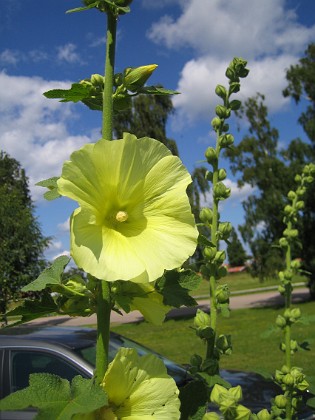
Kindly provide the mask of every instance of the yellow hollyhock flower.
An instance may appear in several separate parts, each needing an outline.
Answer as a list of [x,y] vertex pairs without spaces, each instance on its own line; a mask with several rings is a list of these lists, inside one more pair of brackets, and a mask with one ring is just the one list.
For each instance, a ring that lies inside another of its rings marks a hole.
[[73,213],[71,219],[71,255],[78,266],[95,277],[108,281],[129,280],[141,283],[153,281],[160,277],[164,271],[179,267],[195,251],[198,234],[185,190],[192,179],[178,157],[173,156],[163,144],[154,139],[146,138],[138,139],[130,134],[125,134],[122,140],[107,141],[103,139],[94,144],[87,144],[71,155],[71,161],[65,162],[58,184],[58,192],[78,202],[80,206]]
[[121,348],[114,359],[110,364],[104,378],[102,385],[108,397],[109,406],[101,410],[101,418],[128,420],[147,419],[172,420],[176,420],[180,418],[180,401],[178,397],[179,392],[174,379],[169,376],[163,363],[159,358],[153,355],[138,356],[136,349]]

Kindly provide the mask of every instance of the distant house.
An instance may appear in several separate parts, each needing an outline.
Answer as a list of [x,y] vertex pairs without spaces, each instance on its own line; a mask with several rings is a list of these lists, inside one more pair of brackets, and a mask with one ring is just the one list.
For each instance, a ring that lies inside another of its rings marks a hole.
[[228,273],[232,274],[233,273],[239,273],[245,271],[247,268],[247,266],[245,265],[233,267],[231,267],[227,264],[226,266]]

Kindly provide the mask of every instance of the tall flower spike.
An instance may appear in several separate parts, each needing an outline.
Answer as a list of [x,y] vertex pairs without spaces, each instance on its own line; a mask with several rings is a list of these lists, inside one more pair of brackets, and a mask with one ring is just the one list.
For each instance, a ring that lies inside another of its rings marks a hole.
[[153,281],[160,277],[164,271],[179,267],[195,251],[198,234],[191,211],[186,190],[192,179],[178,157],[173,156],[163,144],[147,137],[139,139],[130,134],[125,134],[122,140],[107,141],[103,139],[94,144],[88,144],[71,155],[71,160],[64,164],[61,178],[58,181],[58,190],[60,194],[77,201],[80,207],[75,210],[71,218],[71,255],[78,266],[95,277],[108,281],[129,280],[140,283]]

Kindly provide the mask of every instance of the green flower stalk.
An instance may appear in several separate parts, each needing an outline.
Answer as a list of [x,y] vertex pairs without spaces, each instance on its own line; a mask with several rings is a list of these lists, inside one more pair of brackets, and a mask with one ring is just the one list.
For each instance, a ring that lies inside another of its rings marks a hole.
[[[217,339],[217,316],[219,311],[228,314],[229,292],[226,285],[217,285],[218,280],[226,275],[226,269],[222,265],[226,257],[225,251],[219,249],[221,240],[227,241],[230,235],[232,227],[230,223],[226,222],[221,223],[219,215],[219,202],[226,199],[230,196],[231,190],[224,183],[226,176],[226,171],[219,167],[219,157],[222,150],[232,146],[234,139],[232,135],[228,133],[229,127],[226,121],[231,115],[231,112],[237,110],[241,105],[240,101],[234,100],[230,100],[230,96],[234,93],[238,92],[240,88],[240,78],[247,76],[246,61],[240,58],[234,58],[226,71],[226,75],[229,80],[229,88],[227,89],[221,85],[216,86],[216,93],[223,101],[223,105],[216,105],[216,117],[212,120],[211,124],[216,134],[217,138],[215,147],[208,147],[205,153],[206,160],[212,169],[206,173],[206,179],[212,182],[212,191],[213,205],[212,209],[202,209],[200,215],[200,219],[203,225],[209,232],[210,240],[204,239],[200,242],[205,245],[203,251],[205,262],[201,269],[202,274],[209,279],[210,297],[210,314],[209,325],[203,329],[199,326],[196,333],[205,339],[207,344],[206,357],[206,361],[211,360],[211,369],[207,368],[207,373],[211,375],[217,375],[219,372],[219,362],[220,354],[227,354],[231,352],[230,338],[221,336]],[[211,335],[208,331],[209,327],[212,332]],[[197,317],[202,316],[198,312]],[[225,344],[222,348],[223,341]]]
[[301,175],[296,175],[295,179],[298,184],[296,191],[289,191],[288,196],[289,203],[284,208],[284,221],[286,227],[283,233],[283,237],[278,241],[285,254],[285,270],[279,273],[280,284],[279,289],[280,293],[284,295],[285,301],[285,308],[283,316],[279,315],[276,320],[276,324],[283,332],[284,339],[280,347],[285,354],[285,364],[280,371],[276,372],[275,379],[281,386],[285,395],[279,396],[275,399],[273,410],[282,410],[288,420],[292,419],[296,412],[296,409],[293,401],[296,396],[297,392],[309,387],[300,368],[292,367],[292,356],[298,349],[297,341],[291,339],[291,331],[292,325],[300,319],[301,313],[299,308],[292,308],[292,280],[294,276],[299,270],[300,265],[298,261],[292,259],[292,246],[298,242],[299,233],[296,227],[299,213],[304,207],[303,197],[307,189],[307,185],[313,182],[315,174],[315,164],[310,164],[305,166]]
[[99,279],[108,281],[127,280],[139,283],[151,282],[162,276],[164,271],[180,267],[193,253],[196,247],[198,232],[195,226],[186,190],[191,181],[191,177],[179,159],[170,152],[161,142],[148,138],[139,139],[127,133],[123,139],[110,142],[101,140],[94,144],[88,144],[71,155],[71,161],[65,163],[58,184],[59,193],[79,202],[80,207],[74,211],[71,220],[71,254],[76,264],[86,272]]

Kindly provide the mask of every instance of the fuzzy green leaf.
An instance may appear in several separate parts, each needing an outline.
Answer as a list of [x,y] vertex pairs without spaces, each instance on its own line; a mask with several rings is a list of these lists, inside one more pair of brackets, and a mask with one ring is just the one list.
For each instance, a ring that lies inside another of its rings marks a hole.
[[45,192],[43,197],[49,201],[51,201],[57,198],[61,197],[61,196],[58,191],[57,182],[59,178],[60,177],[52,177],[45,180],[36,183],[37,186],[40,186],[48,188],[49,191]]
[[179,94],[179,92],[172,90],[171,90],[156,86],[145,86],[138,90],[138,93],[146,94],[161,95],[168,95]]
[[49,315],[50,314],[56,312],[57,308],[56,304],[52,298],[49,294],[45,294],[40,300],[26,300],[22,301],[21,305],[18,306],[11,311],[7,312],[7,317],[15,317],[17,316],[22,317],[18,320],[14,321],[9,325],[16,325]]
[[54,375],[41,373],[30,375],[29,387],[11,394],[0,402],[0,410],[18,410],[33,407],[38,409],[39,413],[36,418],[38,420],[68,420],[75,414],[92,412],[101,407],[107,405],[107,396],[103,389],[91,381],[78,376],[73,379],[71,386],[67,380]]
[[208,391],[207,386],[204,381],[194,380],[181,388],[179,397],[181,401],[181,418],[185,419],[194,420],[202,420],[203,417],[206,411],[208,400]]
[[156,289],[163,295],[164,299],[164,304],[175,307],[186,306],[193,306],[198,305],[194,298],[189,295],[189,292],[197,288],[201,281],[201,277],[194,272],[190,270],[179,271],[173,270],[172,271],[168,271],[157,281],[156,285]]
[[54,260],[51,266],[47,268],[41,273],[37,279],[22,288],[22,292],[35,291],[39,291],[44,290],[47,286],[54,285],[61,285],[61,276],[67,264],[69,263],[70,259],[68,256],[62,255]]
[[75,83],[73,84],[72,84],[70,89],[66,90],[62,89],[55,89],[45,92],[44,95],[46,98],[53,99],[61,99],[61,102],[77,102],[89,97],[90,95],[90,91],[91,87],[88,85],[79,83]]

